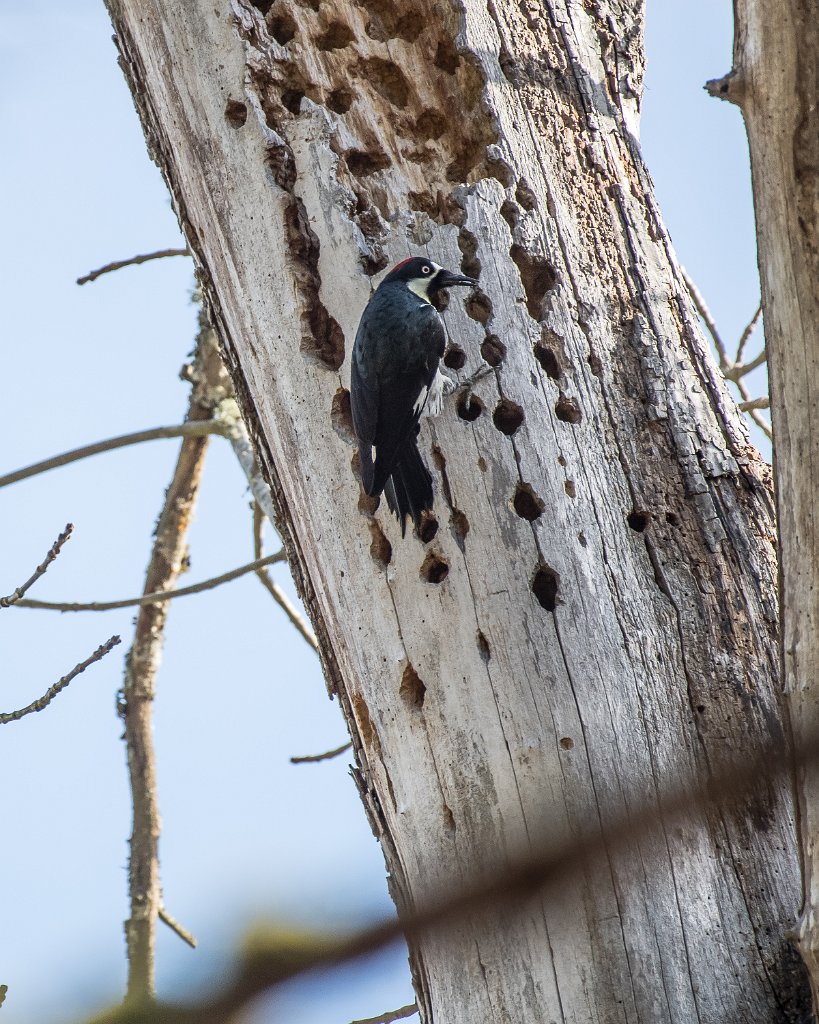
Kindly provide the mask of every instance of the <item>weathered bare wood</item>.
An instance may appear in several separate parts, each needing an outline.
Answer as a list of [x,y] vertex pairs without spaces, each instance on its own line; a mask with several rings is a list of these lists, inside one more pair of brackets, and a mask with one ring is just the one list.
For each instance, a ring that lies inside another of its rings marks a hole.
[[[706,349],[635,143],[642,64],[641,17],[629,5],[412,2],[270,4],[110,0],[123,63],[151,148],[170,188],[273,493],[279,528],[317,633],[328,682],[349,719],[363,801],[384,851],[399,910],[538,844],[655,801],[666,781],[717,772],[731,755],[782,736],[777,654],[774,531],[769,480]],[[757,797],[738,815],[702,813],[650,836],[525,916],[491,908],[470,923],[410,950],[419,1008],[425,1021],[765,1021],[802,1019],[807,999],[799,962],[782,936],[798,905],[798,869],[789,790],[762,778]],[[424,545],[359,499],[346,411],[347,356],[374,274],[391,260],[419,251],[481,277],[481,296],[451,302],[445,320],[470,372],[485,360],[495,372],[478,383],[470,407],[453,402],[421,438],[436,467],[438,533]]]
[[[819,397],[819,171],[819,23],[815,4],[807,0],[737,0],[733,70],[725,78],[707,84],[712,94],[738,103],[745,119],[750,148],[774,435],[780,561],[784,679],[795,734],[804,737],[819,721],[819,522],[819,434],[815,428]],[[819,1007],[819,773],[812,764],[801,771],[798,782],[805,897],[798,930],[799,947],[810,971],[815,1007]]]

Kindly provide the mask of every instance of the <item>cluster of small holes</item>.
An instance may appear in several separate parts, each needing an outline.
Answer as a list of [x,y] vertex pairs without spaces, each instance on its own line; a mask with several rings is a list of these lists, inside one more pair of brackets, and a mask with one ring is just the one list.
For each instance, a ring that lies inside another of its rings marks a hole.
[[241,128],[246,122],[248,113],[246,104],[240,101],[229,99],[225,108],[225,117],[228,123],[235,129]]
[[456,403],[456,410],[458,417],[468,422],[475,420],[482,414],[484,407],[480,399],[470,392],[468,392],[459,396]]
[[541,367],[550,379],[559,380],[561,376],[561,368],[555,351],[541,342],[537,342],[533,348],[534,355]]
[[425,697],[426,687],[411,664],[407,664],[403,673],[399,688],[399,696],[408,705],[412,708],[420,710],[423,706]]
[[488,365],[495,367],[501,364],[505,358],[507,352],[506,347],[502,341],[494,334],[487,334],[481,346],[481,356]]
[[575,425],[581,422],[582,414],[576,400],[565,395],[561,395],[555,405],[555,414],[559,420]]
[[521,482],[517,485],[512,504],[514,509],[518,516],[530,522],[537,520],[542,514],[545,508],[545,503],[529,484]]
[[445,366],[456,371],[462,369],[466,362],[466,354],[462,348],[456,344],[451,343],[445,352],[443,360]]
[[447,577],[449,570],[449,565],[442,555],[433,551],[429,551],[426,556],[422,564],[420,571],[421,578],[427,582],[436,585],[442,583]]
[[636,532],[641,533],[645,530],[649,522],[649,513],[636,509],[627,516],[627,522],[630,528]]
[[554,611],[556,607],[559,584],[559,575],[547,565],[540,565],[533,578],[531,586],[532,591],[539,604],[547,611]]
[[461,267],[462,272],[466,275],[477,279],[480,275],[482,267],[481,263],[477,256],[477,240],[474,234],[462,226],[458,234],[458,244],[462,254]]
[[499,431],[507,436],[513,436],[522,424],[524,419],[523,408],[510,399],[502,399],[497,405],[493,413],[493,423]]

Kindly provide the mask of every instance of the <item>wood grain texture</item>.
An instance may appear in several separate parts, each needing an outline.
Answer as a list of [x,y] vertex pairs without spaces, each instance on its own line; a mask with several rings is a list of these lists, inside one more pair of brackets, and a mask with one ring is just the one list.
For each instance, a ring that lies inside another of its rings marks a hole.
[[[398,908],[410,907],[476,872],[497,870],[524,850],[653,802],[665,783],[708,773],[781,733],[773,514],[769,477],[713,367],[654,200],[635,137],[642,70],[640,5],[620,3],[413,2],[222,4],[111,0],[120,51],[152,153],[165,174],[274,494],[282,536],[319,639],[327,681],[350,722],[361,798],[382,846]],[[799,880],[791,794],[760,779],[759,796],[739,813],[669,823],[519,914],[498,907],[410,951],[419,1006],[425,1021],[792,1021],[805,1019],[807,994],[798,959],[782,937],[798,908]],[[477,384],[473,406],[449,398],[442,417],[422,429],[422,447],[435,470],[437,533],[425,546],[360,498],[339,390],[349,386],[349,355],[359,316],[383,266],[417,252],[481,278],[477,297],[453,296],[443,317],[470,373],[488,359],[495,371]]]
[[[819,590],[815,582],[819,557],[819,435],[814,424],[819,393],[819,121],[816,92],[819,87],[819,31],[815,4],[802,0],[779,2],[738,0],[733,70],[724,79],[707,84],[712,94],[738,103],[744,116],[750,149],[776,457],[775,461],[780,550],[784,681],[795,734],[804,738],[819,721]],[[800,949],[810,969],[815,1007],[819,1004],[819,776],[812,765],[801,772],[798,783],[805,896],[798,932]]]

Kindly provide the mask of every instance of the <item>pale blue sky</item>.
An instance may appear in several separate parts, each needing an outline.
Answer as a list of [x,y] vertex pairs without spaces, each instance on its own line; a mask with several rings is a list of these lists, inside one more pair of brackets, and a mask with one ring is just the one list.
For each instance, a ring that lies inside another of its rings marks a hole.
[[[0,99],[5,146],[0,169],[2,249],[0,270],[5,360],[4,428],[0,472],[102,437],[180,420],[189,390],[177,377],[195,334],[191,267],[181,258],[125,270],[79,289],[74,278],[105,261],[182,242],[160,176],[148,160],[101,2],[32,0],[23,6],[0,0]],[[201,939],[200,950],[192,953],[164,928],[159,931],[159,982],[163,996],[191,988],[211,976],[252,918],[265,913],[315,922],[355,923],[389,911],[382,857],[367,825],[344,761],[293,768],[287,758],[336,746],[346,738],[338,706],[329,702],[315,658],[253,577],[172,605],[156,710],[163,836],[162,867],[167,906]],[[11,609],[0,616],[4,670],[0,710],[23,706],[115,631],[124,645],[74,683],[48,710],[0,732],[3,841],[0,850],[0,981],[10,986],[2,1017],[6,1024],[65,1023],[121,994],[125,974],[123,944],[129,811],[123,748],[113,706],[132,629],[131,612],[75,616]],[[642,137],[659,198],[682,260],[701,286],[728,338],[737,335],[755,307],[758,290],[746,143],[737,109],[707,98],[701,84],[730,68],[730,0],[649,0],[649,69]],[[32,597],[87,600],[134,596],[140,589],[154,524],[176,455],[177,443],[164,441],[105,455],[0,491],[0,593],[25,580],[67,520],[76,523],[76,535]],[[227,445],[218,439],[212,443],[191,538],[191,583],[252,559],[248,494]],[[296,989],[280,996],[292,1024],[341,1024],[412,1000],[404,954],[398,949],[336,983],[324,980],[305,1002]]]

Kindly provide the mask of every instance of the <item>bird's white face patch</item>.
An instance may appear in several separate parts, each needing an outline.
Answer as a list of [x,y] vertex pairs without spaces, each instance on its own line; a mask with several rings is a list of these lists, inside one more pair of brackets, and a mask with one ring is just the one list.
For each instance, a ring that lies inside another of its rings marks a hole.
[[410,291],[425,302],[430,303],[428,292],[429,285],[433,279],[442,268],[432,261],[426,261],[432,268],[431,273],[427,276],[420,278],[413,279],[407,282],[407,286]]

